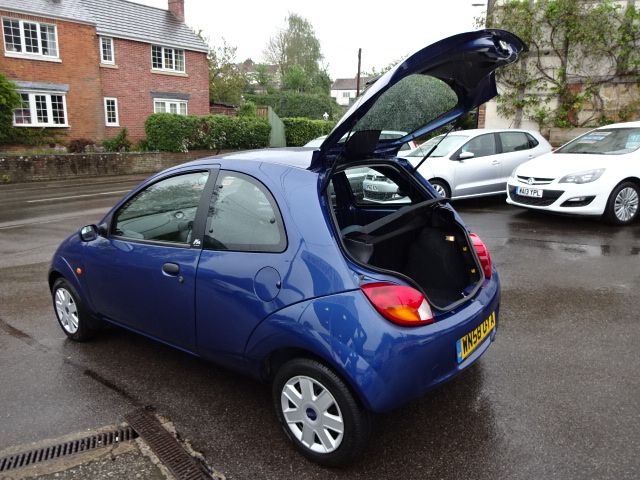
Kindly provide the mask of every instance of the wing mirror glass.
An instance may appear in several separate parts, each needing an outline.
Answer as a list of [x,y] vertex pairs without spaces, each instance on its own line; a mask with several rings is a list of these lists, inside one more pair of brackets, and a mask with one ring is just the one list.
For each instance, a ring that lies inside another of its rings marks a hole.
[[463,160],[472,158],[476,155],[472,152],[469,151],[465,152],[461,152],[457,157],[458,160]]
[[89,242],[95,240],[98,236],[98,227],[95,225],[88,225],[81,228],[79,233],[81,240],[85,242]]

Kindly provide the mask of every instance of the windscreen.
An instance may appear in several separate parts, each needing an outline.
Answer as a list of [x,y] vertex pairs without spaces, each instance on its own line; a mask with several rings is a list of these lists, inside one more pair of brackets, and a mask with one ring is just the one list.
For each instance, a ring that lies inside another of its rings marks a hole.
[[354,131],[369,130],[381,130],[406,132],[410,133],[440,117],[455,107],[458,101],[457,95],[445,82],[432,76],[419,74],[414,74],[406,77],[383,93],[372,107],[358,122],[354,127]]
[[600,129],[592,131],[574,140],[556,151],[555,153],[605,154],[606,155],[618,155],[632,152],[640,148],[640,128],[615,128],[611,129]]

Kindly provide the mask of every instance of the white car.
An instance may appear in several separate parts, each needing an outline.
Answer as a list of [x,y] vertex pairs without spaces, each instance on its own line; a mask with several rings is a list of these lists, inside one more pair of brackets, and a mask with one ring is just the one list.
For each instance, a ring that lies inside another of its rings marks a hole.
[[507,190],[509,204],[534,209],[563,213],[599,216],[612,223],[622,225],[631,223],[637,218],[640,195],[640,122],[630,122],[610,125],[593,130],[571,141],[554,152],[525,163],[516,168],[509,179]]
[[[551,151],[551,146],[538,132],[526,130],[508,129],[474,129],[453,132],[446,136],[442,135],[432,138],[413,151],[406,153],[400,152],[399,156],[404,157],[414,166],[419,165],[423,158],[437,143],[437,147],[419,167],[418,172],[429,181],[439,194],[448,198],[467,198],[491,195],[504,194],[507,180],[515,167],[522,163]],[[364,179],[364,198],[372,201],[402,203],[402,198],[396,191],[395,184],[376,172]]]

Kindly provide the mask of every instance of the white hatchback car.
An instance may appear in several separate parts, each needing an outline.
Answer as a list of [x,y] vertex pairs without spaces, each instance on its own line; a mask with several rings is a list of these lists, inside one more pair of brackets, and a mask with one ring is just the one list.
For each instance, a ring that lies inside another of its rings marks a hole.
[[[418,172],[431,183],[440,195],[449,198],[466,198],[500,194],[504,194],[507,180],[514,168],[522,163],[551,151],[551,146],[538,132],[526,130],[504,129],[474,129],[453,132],[446,136],[442,135],[432,138],[416,149],[408,153],[399,152],[399,156],[404,157],[416,167],[437,143],[437,147],[431,154],[418,168]],[[394,202],[402,203],[401,195],[396,192],[396,185],[381,176],[373,174],[365,179],[364,186],[365,199],[373,201]]]
[[622,225],[631,223],[637,218],[640,200],[640,122],[628,122],[605,126],[591,131],[571,141],[554,152],[520,165],[513,173],[508,182],[508,203],[527,208],[563,213],[599,216],[612,223]]

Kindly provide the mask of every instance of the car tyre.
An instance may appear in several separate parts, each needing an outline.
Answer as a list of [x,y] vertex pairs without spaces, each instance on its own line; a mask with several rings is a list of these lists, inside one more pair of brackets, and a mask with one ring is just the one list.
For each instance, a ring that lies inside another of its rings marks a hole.
[[444,182],[440,180],[434,179],[429,181],[433,187],[441,196],[446,198],[450,198],[451,194],[451,192],[449,186]]
[[96,328],[92,321],[91,316],[85,307],[73,286],[65,278],[58,278],[54,283],[52,289],[52,295],[54,310],[59,324],[63,331],[70,339],[80,342],[88,340],[95,334]]
[[370,417],[368,412],[360,405],[344,382],[329,368],[314,360],[299,357],[286,363],[276,372],[272,390],[274,406],[279,420],[287,436],[301,453],[311,460],[319,464],[332,467],[345,465],[354,461],[366,448],[370,430]]
[[604,216],[605,220],[616,225],[626,225],[632,223],[638,216],[638,212],[640,208],[640,188],[637,184],[630,182],[623,182],[614,188],[608,200]]

